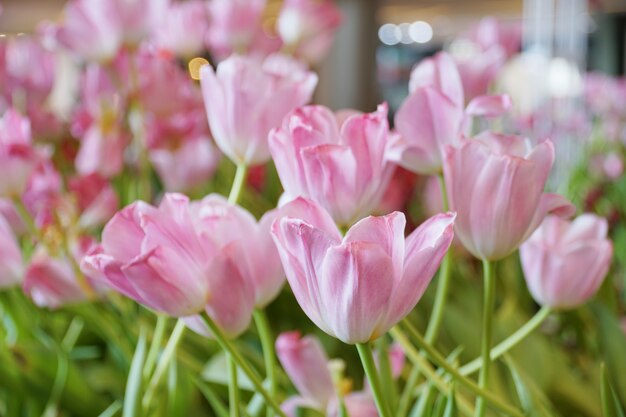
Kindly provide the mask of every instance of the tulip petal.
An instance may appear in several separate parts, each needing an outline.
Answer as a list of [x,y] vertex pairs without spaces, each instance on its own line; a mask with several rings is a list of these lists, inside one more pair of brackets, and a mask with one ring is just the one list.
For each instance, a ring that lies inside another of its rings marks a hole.
[[363,242],[348,242],[341,245],[328,249],[323,265],[323,274],[319,287],[322,295],[323,311],[329,318],[328,322],[332,330],[330,334],[348,344],[364,343],[377,338],[384,334],[388,329],[380,329],[380,322],[390,305],[394,281],[394,270],[391,258],[378,244]]
[[507,112],[512,106],[512,102],[510,96],[505,94],[501,95],[489,95],[479,96],[471,100],[465,111],[469,116],[493,118],[498,117]]

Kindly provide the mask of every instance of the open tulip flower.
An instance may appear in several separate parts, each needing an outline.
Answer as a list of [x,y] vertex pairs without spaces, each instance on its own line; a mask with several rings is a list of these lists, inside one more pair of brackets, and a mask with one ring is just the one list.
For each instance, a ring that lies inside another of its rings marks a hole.
[[568,218],[574,214],[575,207],[562,196],[543,192],[546,181],[554,160],[554,148],[549,139],[533,147],[527,138],[485,132],[472,139],[464,139],[458,147],[448,146],[444,163],[444,174],[450,206],[458,215],[455,225],[455,231],[465,248],[478,258],[492,261],[504,258],[518,248],[534,231],[549,212]]
[[606,219],[590,214],[584,214],[570,222],[554,216],[547,216],[541,225],[519,249],[525,278],[533,298],[542,305],[558,309],[571,309],[583,304],[593,296],[603,281],[608,271],[613,252],[612,242],[607,239],[608,225]]
[[368,214],[376,208],[392,176],[394,167],[388,159],[387,152],[392,136],[387,123],[387,104],[382,104],[375,112],[367,114],[341,112],[336,114],[322,106],[307,106],[294,110],[284,119],[282,127],[273,130],[269,135],[270,150],[285,191],[281,201],[286,202],[300,196],[310,198],[326,209],[339,224],[348,225]]
[[368,217],[353,225],[343,238],[328,214],[314,202],[300,198],[291,203],[290,214],[273,222],[272,233],[290,285],[299,304],[310,319],[321,329],[330,335],[350,344],[369,342],[383,335],[410,312],[418,302],[433,276],[452,241],[455,214],[450,213],[437,215],[429,219],[404,240],[405,215],[397,212],[381,217]]
[[270,157],[267,136],[271,129],[279,126],[284,116],[292,110],[309,102],[318,79],[316,74],[305,69],[302,64],[285,56],[273,55],[262,61],[249,57],[234,55],[219,64],[216,71],[208,64],[201,69],[201,81],[207,114],[213,136],[219,148],[233,161],[238,164],[255,165],[267,162]]

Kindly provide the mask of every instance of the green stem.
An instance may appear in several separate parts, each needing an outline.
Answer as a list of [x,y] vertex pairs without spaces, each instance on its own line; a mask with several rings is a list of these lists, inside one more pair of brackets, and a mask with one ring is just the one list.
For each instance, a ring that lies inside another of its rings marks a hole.
[[175,356],[176,349],[184,333],[186,327],[184,322],[179,319],[175,326],[157,365],[156,369],[151,379],[143,399],[143,406],[145,410],[148,410],[156,389],[164,376],[170,362]]
[[158,314],[154,332],[151,343],[146,360],[143,371],[143,377],[146,381],[150,376],[154,369],[161,345],[162,340],[164,335],[167,322],[167,316],[162,314]]
[[[521,342],[542,324],[552,311],[549,307],[544,306],[525,324],[514,333],[491,349],[490,356],[492,362],[516,346]],[[463,375],[469,375],[482,368],[482,358],[477,358],[462,366],[458,371]]]
[[[402,324],[419,348],[424,351],[435,363],[446,371],[456,380],[462,384],[475,394],[484,398],[488,402],[500,410],[514,417],[524,417],[524,414],[514,407],[506,403],[497,396],[492,393],[481,388],[473,381],[460,374],[457,368],[450,364],[432,345],[428,344],[424,338],[411,323],[405,320]],[[406,352],[411,346],[401,342],[401,343]],[[391,334],[396,338],[398,331],[396,326]]]
[[[481,351],[482,365],[479,375],[478,384],[481,389],[486,389],[488,385],[489,373],[491,362],[490,354],[493,336],[493,313],[495,305],[495,283],[493,265],[489,260],[483,259],[483,265],[484,287],[482,329],[482,336]],[[479,396],[476,401],[476,408],[475,417],[484,417],[486,410],[486,402],[484,396]]]
[[247,166],[243,163],[238,163],[235,176],[228,199],[229,203],[233,204],[237,204],[245,184],[245,180],[247,175]]
[[[450,283],[451,250],[445,254],[441,265],[435,298],[435,300],[425,335],[427,342],[433,344],[437,339],[441,326]],[[411,371],[404,388],[399,405],[398,414],[402,416],[406,415],[413,395],[414,389],[419,380],[420,374],[420,367],[414,367]],[[449,207],[445,182],[442,174],[438,174],[438,180],[442,196],[443,210],[448,211]]]
[[204,312],[201,316],[203,320],[215,338],[218,343],[227,354],[231,355],[233,359],[239,367],[246,375],[250,380],[257,391],[280,417],[288,417],[281,409],[279,405],[273,397],[268,392],[265,388],[259,376],[242,356],[228,338],[224,334],[217,324]]
[[379,379],[372,352],[371,347],[368,342],[363,344],[360,343],[356,345],[364,370],[369,382],[380,417],[392,417],[384,397],[384,392]]
[[[277,389],[276,372],[275,357],[274,346],[271,329],[266,315],[264,311],[259,309],[255,309],[254,314],[254,319],[258,330],[262,348],[266,373],[266,377],[269,382],[269,386],[268,391],[271,396],[275,397]],[[273,413],[272,409],[268,404],[267,411],[267,417],[273,417]]]
[[240,403],[239,396],[239,391],[237,375],[237,365],[231,354],[227,354],[228,365],[229,375],[229,397],[230,417],[240,417],[239,404]]
[[[450,394],[450,388],[446,381],[437,372],[423,354],[414,347],[397,325],[389,331],[394,339],[401,345],[406,355],[427,379],[433,385],[441,392],[446,395]],[[473,407],[464,398],[459,398],[459,405],[461,410],[465,415],[469,416],[473,415]],[[444,357],[444,361],[447,363]],[[397,414],[401,416],[403,414]]]
[[33,218],[21,199],[19,198],[14,198],[13,201],[16,210],[26,225],[28,231],[31,235],[36,237],[41,240],[41,234],[35,223]]

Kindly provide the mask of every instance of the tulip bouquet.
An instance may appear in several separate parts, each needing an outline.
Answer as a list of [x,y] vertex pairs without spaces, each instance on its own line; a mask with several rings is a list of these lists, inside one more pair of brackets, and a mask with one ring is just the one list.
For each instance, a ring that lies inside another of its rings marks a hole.
[[[408,96],[391,120],[385,102],[369,113],[310,104],[319,76],[312,70],[329,50],[342,16],[332,0],[285,0],[273,26],[267,24],[265,0],[69,0],[59,23],[43,22],[35,35],[0,38],[0,313],[0,416],[323,416],[344,417],[623,416],[626,397],[626,335],[618,320],[626,311],[624,266],[622,244],[626,227],[602,217],[604,205],[579,196],[593,192],[593,179],[573,172],[571,198],[543,191],[557,154],[550,138],[527,138],[504,122],[512,106],[510,96],[486,93],[503,64],[515,51],[520,39],[488,20],[468,35],[485,59],[466,62],[444,51],[420,62],[412,71]],[[618,98],[608,103],[592,93],[596,138],[609,126],[621,126]],[[619,148],[613,161],[600,164],[617,185],[612,193],[624,203]],[[590,76],[591,91],[612,81]]]

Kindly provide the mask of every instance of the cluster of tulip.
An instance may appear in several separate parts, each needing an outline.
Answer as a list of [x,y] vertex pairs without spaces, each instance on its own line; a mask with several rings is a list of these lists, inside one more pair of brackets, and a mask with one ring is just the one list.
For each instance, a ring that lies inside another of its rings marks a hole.
[[[577,208],[562,195],[543,192],[556,156],[550,139],[535,140],[483,127],[507,114],[512,104],[509,96],[484,94],[509,53],[511,36],[497,36],[497,25],[472,33],[494,71],[481,70],[444,52],[422,61],[412,70],[409,92],[390,125],[386,103],[370,113],[309,105],[319,77],[309,68],[326,55],[341,18],[334,1],[286,0],[272,31],[263,22],[264,0],[138,0],[70,0],[60,23],[43,23],[37,35],[0,39],[0,173],[0,275],[2,323],[0,330],[0,415],[160,416],[175,415],[257,416],[365,416],[560,415],[516,362],[514,349],[557,312],[576,309],[597,294],[614,257],[606,219],[590,213],[574,217]],[[426,206],[431,215],[415,228],[408,200],[418,175],[440,182]],[[601,394],[604,409],[619,414],[622,383],[618,366],[590,389]],[[494,346],[499,320],[495,310],[498,299],[521,317],[533,309],[537,314]],[[581,382],[560,396],[575,403],[582,415],[597,416],[598,401],[580,399]],[[200,67],[197,84],[179,64],[204,51],[215,62]],[[63,75],[69,71],[81,79],[76,96],[65,113],[57,99],[70,97]],[[514,392],[506,392],[493,381],[502,356],[514,382]],[[347,345],[355,345],[362,366],[353,370]],[[597,353],[587,366],[568,372],[592,374],[599,362]],[[528,292],[517,285],[517,249]],[[477,260],[483,263],[484,286],[474,282]],[[366,377],[361,390],[353,389],[350,374]],[[333,348],[345,359],[329,361],[325,349]],[[621,332],[611,344],[618,351],[626,342]],[[600,311],[611,324],[616,318],[600,303]],[[608,293],[617,294],[613,280],[607,280]],[[479,352],[478,357],[462,366],[458,362]],[[171,317],[177,320],[166,343]],[[436,288],[427,289],[439,269]]]

